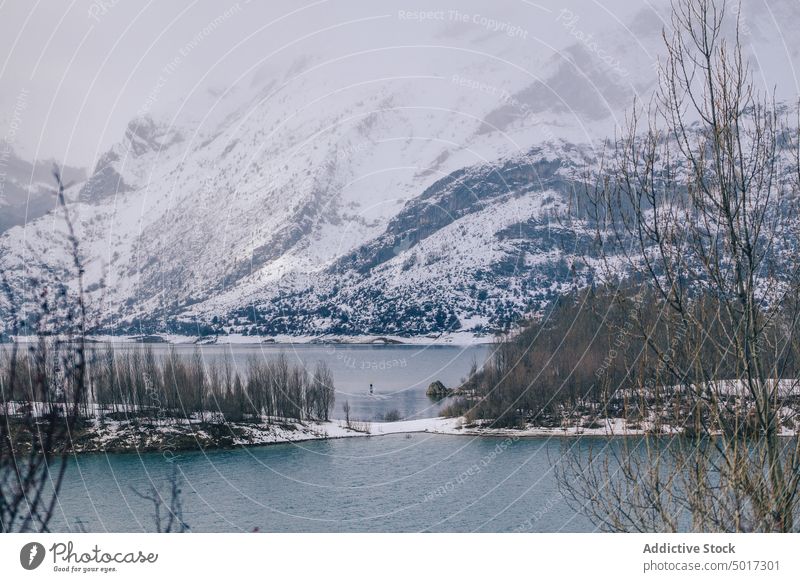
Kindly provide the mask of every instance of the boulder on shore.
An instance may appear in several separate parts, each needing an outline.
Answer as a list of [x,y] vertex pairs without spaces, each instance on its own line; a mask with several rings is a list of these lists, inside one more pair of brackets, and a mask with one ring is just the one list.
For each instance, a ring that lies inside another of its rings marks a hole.
[[444,386],[442,382],[437,380],[429,385],[426,391],[426,395],[429,397],[439,399],[443,398],[449,395],[451,390]]

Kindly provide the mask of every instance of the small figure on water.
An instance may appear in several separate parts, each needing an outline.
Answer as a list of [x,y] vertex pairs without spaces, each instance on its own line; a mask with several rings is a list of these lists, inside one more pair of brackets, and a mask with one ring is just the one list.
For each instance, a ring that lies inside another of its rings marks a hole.
[[369,386],[369,391],[370,395],[373,395],[374,391],[373,389],[373,385],[371,382]]

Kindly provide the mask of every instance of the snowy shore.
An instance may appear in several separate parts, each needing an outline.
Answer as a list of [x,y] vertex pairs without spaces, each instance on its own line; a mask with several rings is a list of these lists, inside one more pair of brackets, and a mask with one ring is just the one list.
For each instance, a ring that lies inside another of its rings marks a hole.
[[102,452],[171,452],[205,449],[223,449],[331,439],[422,433],[482,437],[527,438],[538,437],[621,436],[643,434],[642,430],[627,429],[621,419],[606,422],[604,426],[592,428],[567,427],[563,428],[533,427],[518,429],[499,429],[465,424],[464,418],[448,418],[439,417],[391,422],[353,422],[349,428],[344,421],[304,422],[276,420],[260,423],[215,423],[198,421],[174,420],[155,422],[92,419],[73,439],[73,450],[77,453]]
[[[229,422],[211,422],[195,420],[173,419],[151,422],[127,420],[89,420],[84,428],[73,435],[73,451],[77,453],[102,452],[120,453],[125,452],[168,452],[222,449],[292,443],[316,440],[422,433],[476,437],[535,438],[602,436],[622,437],[643,435],[653,428],[637,424],[630,426],[621,417],[593,423],[593,427],[581,426],[543,427],[530,425],[523,428],[493,428],[476,424],[466,424],[463,418],[436,417],[392,422],[352,422],[349,428],[342,419],[323,422],[303,422],[273,419],[259,423]],[[676,435],[682,433],[681,429],[661,425],[658,430],[663,435]],[[782,427],[781,437],[794,437],[796,432]]]
[[[432,345],[465,346],[492,344],[495,340],[494,336],[484,334],[478,335],[468,332],[454,332],[437,335],[415,336],[409,337],[391,336],[358,335],[336,336],[331,335],[321,336],[293,336],[289,335],[269,336],[254,336],[238,334],[230,334],[210,336],[193,336],[170,334],[156,334],[143,336],[121,335],[91,335],[86,338],[89,343],[158,343],[184,345],[188,344],[207,345],[317,345],[339,344],[344,345],[401,345],[417,346]],[[39,340],[36,336],[13,336],[12,340],[19,343],[33,343]]]

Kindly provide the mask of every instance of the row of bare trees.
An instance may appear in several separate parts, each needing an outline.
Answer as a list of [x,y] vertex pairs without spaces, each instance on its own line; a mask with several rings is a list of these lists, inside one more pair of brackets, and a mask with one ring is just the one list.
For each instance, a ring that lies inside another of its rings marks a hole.
[[[738,360],[734,352],[719,353],[713,342],[692,343],[684,341],[689,330],[654,307],[660,301],[656,295],[622,280],[615,284],[586,289],[559,299],[541,319],[530,323],[519,334],[496,345],[490,358],[461,388],[466,398],[448,410],[455,415],[465,415],[468,421],[483,420],[495,427],[519,427],[528,424],[550,427],[570,425],[587,428],[609,418],[625,418],[637,431],[643,423],[653,432],[680,431],[686,434],[698,434],[698,422],[709,423],[716,430],[753,430],[753,418],[740,415],[756,403],[740,384],[730,380],[738,377]],[[777,352],[766,347],[788,342],[798,323],[780,316],[765,330],[761,358],[767,367],[779,370],[782,378],[800,377],[800,352],[794,348]],[[690,306],[692,317],[718,338],[732,322],[726,322],[715,297],[695,296]],[[696,412],[685,395],[679,396],[683,387],[702,385],[712,377],[717,383],[726,414],[711,416],[712,410],[706,407]],[[783,381],[778,422],[786,429],[800,428],[800,395],[793,390],[791,382]],[[675,384],[674,369],[684,370],[683,384]],[[713,371],[694,368],[694,364],[713,363]],[[653,350],[664,354],[664,358],[653,357]]]
[[[462,391],[470,396],[456,412],[465,413],[468,421],[487,420],[495,427],[518,427],[530,422],[539,426],[558,426],[570,411],[582,409],[588,413],[600,414],[607,411],[610,395],[601,391],[608,385],[597,380],[602,376],[619,379],[626,373],[625,365],[635,347],[626,336],[622,342],[616,337],[608,319],[604,315],[615,301],[620,300],[616,289],[585,290],[559,299],[542,319],[531,323],[516,336],[495,346],[491,356],[483,367],[470,376]],[[595,405],[604,401],[606,409],[601,411]]]
[[[122,416],[172,418],[183,416],[211,420],[221,415],[225,420],[234,421],[249,419],[260,420],[263,416],[302,420],[309,419],[328,420],[335,398],[332,372],[326,363],[318,362],[311,374],[302,364],[292,363],[283,353],[267,361],[252,356],[247,359],[241,373],[229,358],[205,361],[197,349],[187,357],[172,349],[160,357],[150,347],[123,351],[109,347],[101,350],[89,350],[86,359],[85,389],[77,401],[79,415],[83,418],[118,413]],[[0,353],[0,385],[13,412],[24,414],[30,410],[36,414],[60,408],[65,389],[69,399],[74,398],[73,384],[65,379],[57,351],[51,348],[52,343],[42,340],[35,350],[24,354]]]

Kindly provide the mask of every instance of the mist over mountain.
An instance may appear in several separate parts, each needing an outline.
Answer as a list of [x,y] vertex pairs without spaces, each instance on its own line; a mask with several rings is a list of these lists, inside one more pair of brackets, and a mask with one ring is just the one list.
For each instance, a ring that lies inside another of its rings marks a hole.
[[[235,83],[191,93],[167,115],[156,90],[111,149],[99,156],[88,178],[69,170],[79,182],[70,193],[85,265],[89,305],[100,329],[128,333],[172,332],[198,335],[221,332],[312,337],[325,335],[430,336],[456,332],[469,336],[488,336],[540,311],[558,295],[590,281],[591,240],[587,229],[558,219],[582,191],[586,169],[594,165],[635,99],[648,101],[657,83],[666,3],[659,10],[622,7],[600,32],[579,5],[568,8],[503,7],[490,14],[480,3],[430,11],[377,3],[368,15],[326,13],[306,32],[297,21],[290,41],[264,48],[263,57],[244,69]],[[14,174],[31,178],[7,180],[0,204],[0,261],[17,278],[21,306],[30,280],[52,277],[75,284],[65,246],[65,225],[45,194],[49,175],[13,156]],[[796,91],[796,81],[775,76],[797,60],[800,40],[775,34],[776,21],[798,21],[800,9],[790,1],[770,2],[770,11],[746,2],[741,16],[755,76],[782,99]]]
[[[54,161],[41,161],[32,163],[20,157],[9,143],[0,142],[0,233],[16,226],[22,226],[43,216],[54,209],[56,205],[56,198],[54,194],[52,172]],[[62,170],[66,183],[83,183],[86,179],[85,169],[66,166]]]

